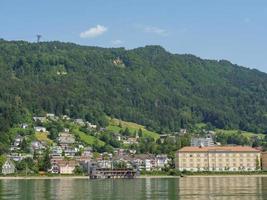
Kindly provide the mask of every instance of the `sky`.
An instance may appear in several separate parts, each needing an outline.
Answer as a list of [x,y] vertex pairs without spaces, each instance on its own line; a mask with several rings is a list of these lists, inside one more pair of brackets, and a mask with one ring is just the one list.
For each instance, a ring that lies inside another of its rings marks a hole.
[[161,45],[167,50],[173,53],[183,54],[187,53],[208,59],[225,59],[242,66],[258,69],[267,73],[267,0],[0,0],[0,38],[8,40],[25,40],[33,42],[36,41],[36,34],[42,34],[41,41],[52,41],[57,40],[67,42],[72,42],[84,45],[92,46],[111,47],[123,47],[130,49],[147,45]]

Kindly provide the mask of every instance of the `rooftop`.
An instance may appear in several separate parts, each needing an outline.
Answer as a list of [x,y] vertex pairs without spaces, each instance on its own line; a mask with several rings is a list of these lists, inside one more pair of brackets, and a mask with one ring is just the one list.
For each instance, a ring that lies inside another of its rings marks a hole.
[[259,152],[261,151],[254,148],[247,146],[217,146],[199,147],[192,147],[187,146],[189,147],[184,147],[177,152],[209,152],[216,151],[233,152]]

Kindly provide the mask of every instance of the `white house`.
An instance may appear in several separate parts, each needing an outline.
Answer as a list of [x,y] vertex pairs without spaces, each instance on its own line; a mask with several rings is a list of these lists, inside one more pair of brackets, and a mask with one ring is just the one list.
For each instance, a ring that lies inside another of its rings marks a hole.
[[157,155],[156,158],[156,164],[157,168],[161,168],[159,169],[163,168],[168,165],[168,163],[170,159],[169,160],[166,154],[159,154],[161,155]]
[[50,118],[54,118],[55,116],[56,115],[52,113],[48,113],[47,112],[46,117]]
[[46,121],[46,117],[33,117],[33,119],[35,122],[38,121],[42,122],[42,123]]
[[34,130],[37,132],[47,132],[47,131],[45,127],[37,126],[38,127],[34,127]]
[[98,126],[90,123],[91,122],[86,122],[87,126],[90,128],[96,129],[97,127]]
[[24,138],[20,135],[17,135],[14,141],[14,144],[12,144],[16,147],[17,147],[22,143],[23,139]]
[[79,164],[74,160],[61,160],[61,162],[60,160],[58,164],[59,168],[60,174],[73,174],[75,167]]
[[16,167],[15,169],[15,164],[9,159],[7,159],[3,165],[2,168],[2,174],[4,175],[11,174],[15,173]]
[[21,128],[25,129],[28,128],[28,124],[24,123],[22,125],[21,123]]

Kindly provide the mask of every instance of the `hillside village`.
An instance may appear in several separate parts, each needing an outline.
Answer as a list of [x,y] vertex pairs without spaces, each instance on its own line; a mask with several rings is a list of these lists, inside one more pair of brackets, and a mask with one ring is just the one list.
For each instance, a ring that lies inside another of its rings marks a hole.
[[143,136],[142,130],[132,133],[127,128],[123,131],[117,132],[113,131],[109,131],[103,128],[81,119],[72,119],[67,116],[58,117],[53,114],[47,114],[41,117],[37,116],[33,117],[32,124],[23,123],[18,127],[14,128],[15,133],[10,146],[9,151],[5,156],[5,162],[3,163],[2,174],[26,173],[31,174],[48,172],[54,174],[86,174],[88,169],[88,165],[94,163],[100,168],[134,168],[142,171],[163,170],[171,165],[171,159],[165,154],[159,154],[145,153],[138,151],[135,147],[140,144],[140,141],[147,138]]
[[[150,131],[139,125],[134,125],[115,119],[110,119],[110,125],[106,127],[101,127],[82,119],[73,119],[68,116],[56,116],[48,112],[45,116],[34,116],[29,123],[23,123],[12,129],[9,150],[6,154],[1,156],[0,163],[2,163],[2,175],[15,174],[38,174],[42,173],[61,174],[87,174],[90,166],[93,165],[100,169],[134,169],[142,173],[155,172],[169,172],[174,169],[176,163],[176,168],[180,169],[176,162],[178,153],[175,160],[175,152],[183,147],[189,146],[196,147],[213,147],[225,145],[224,140],[221,135],[216,135],[215,131],[201,129],[197,130],[197,134],[188,133],[188,129],[182,129],[177,132],[165,134],[160,134]],[[250,146],[260,142],[259,137],[251,137],[249,141],[242,137],[235,141],[228,137],[226,143],[231,146],[238,145],[249,145],[245,142],[250,142]],[[190,167],[185,170],[191,171]]]

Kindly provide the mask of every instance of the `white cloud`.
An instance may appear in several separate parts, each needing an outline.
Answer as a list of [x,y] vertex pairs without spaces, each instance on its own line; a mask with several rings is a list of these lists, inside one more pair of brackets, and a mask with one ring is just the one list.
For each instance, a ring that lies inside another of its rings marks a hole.
[[147,33],[151,33],[163,36],[167,36],[168,34],[167,30],[157,27],[151,26],[146,26],[145,28],[144,26],[144,31]]
[[119,45],[123,43],[123,41],[121,40],[113,40],[112,39],[111,44],[115,45]]
[[89,28],[89,29],[85,31],[80,33],[80,37],[83,38],[94,38],[99,36],[106,32],[109,29],[106,27],[101,25],[97,25],[97,26]]

